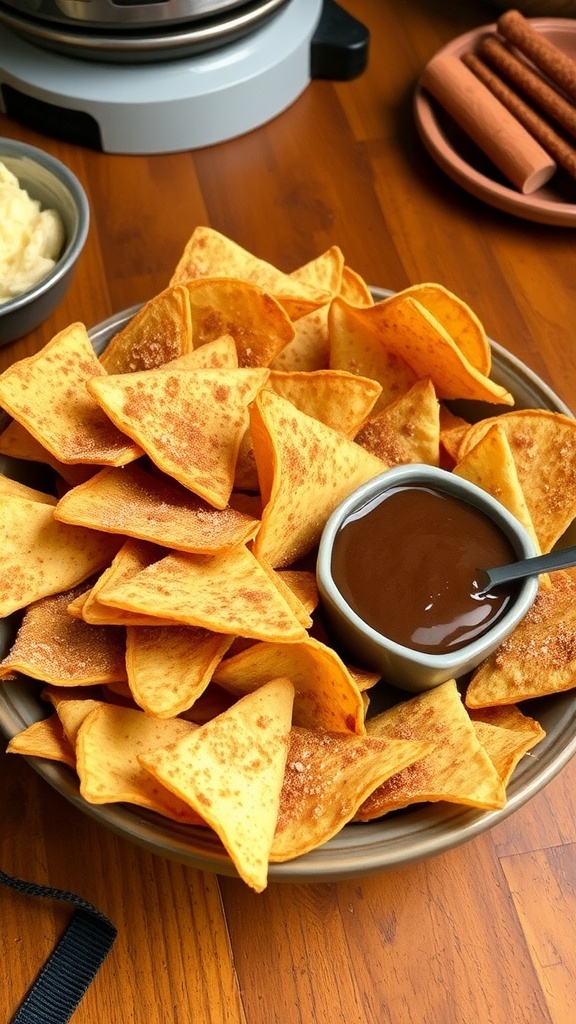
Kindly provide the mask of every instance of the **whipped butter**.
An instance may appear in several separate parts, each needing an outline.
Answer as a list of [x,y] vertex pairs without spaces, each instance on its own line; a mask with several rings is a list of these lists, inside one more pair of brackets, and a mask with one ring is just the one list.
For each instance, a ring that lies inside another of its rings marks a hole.
[[62,250],[65,238],[64,225],[57,211],[50,209],[42,210],[39,202],[31,198],[25,189],[21,188],[18,178],[0,161],[0,303],[6,302],[20,295],[33,287],[51,271]]

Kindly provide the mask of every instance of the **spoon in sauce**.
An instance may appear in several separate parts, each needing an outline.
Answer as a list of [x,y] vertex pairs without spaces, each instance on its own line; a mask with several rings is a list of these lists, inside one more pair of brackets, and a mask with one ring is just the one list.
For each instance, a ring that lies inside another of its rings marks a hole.
[[482,596],[489,592],[492,587],[496,587],[523,578],[555,570],[569,568],[576,565],[576,545],[544,554],[517,561],[513,563],[481,571],[485,573],[486,579],[475,596]]

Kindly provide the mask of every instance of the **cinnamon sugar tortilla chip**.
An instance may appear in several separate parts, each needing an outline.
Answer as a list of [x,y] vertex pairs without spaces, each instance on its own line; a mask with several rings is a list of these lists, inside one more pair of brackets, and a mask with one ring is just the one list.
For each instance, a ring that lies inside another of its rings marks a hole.
[[295,331],[293,339],[277,354],[270,364],[271,369],[289,372],[307,372],[326,369],[329,367],[330,347],[328,332],[328,319],[329,305],[327,304],[299,318],[294,325]]
[[228,649],[233,638],[229,635],[215,633],[199,627],[183,626],[149,627],[128,626],[126,632],[126,666],[131,694],[138,705],[149,714],[164,718],[173,717],[190,708],[205,689],[210,681],[213,671]]
[[355,816],[355,820],[367,821],[393,810],[424,801],[446,801],[484,809],[501,809],[505,804],[506,798],[504,786],[488,755],[479,740],[453,679],[400,704],[366,721],[367,735],[403,739],[418,739],[435,744],[433,751],[421,760],[404,769],[377,788],[365,801]]
[[25,427],[54,457],[64,463],[123,465],[142,455],[141,449],[112,423],[87,391],[86,384],[89,379],[106,375],[93,349],[85,327],[80,323],[74,323],[60,332],[37,353],[13,364],[0,375],[0,405]]
[[77,588],[38,600],[28,606],[11,649],[0,664],[0,677],[15,671],[39,680],[62,686],[93,685],[126,679],[124,631],[116,627],[95,627],[67,614],[67,605],[77,594]]
[[0,577],[2,584],[0,591],[0,618],[39,599],[68,589],[85,580],[110,562],[119,547],[119,538],[95,531],[60,523],[55,520],[52,506],[12,495],[0,495]]
[[211,228],[199,226],[194,231],[186,244],[172,276],[170,284],[186,283],[199,278],[229,277],[254,284],[272,296],[287,312],[293,320],[324,303],[330,298],[329,293],[282,272],[274,266],[250,253],[233,241]]
[[0,473],[0,493],[16,496],[54,506],[56,505],[57,499],[52,495],[28,486]]
[[464,435],[470,426],[469,422],[462,417],[452,412],[442,401],[440,407],[440,435],[441,463],[447,468],[452,469],[458,460],[458,454]]
[[354,436],[371,412],[381,392],[380,386],[373,380],[337,370],[322,370],[307,372],[285,372],[272,370],[267,386],[277,394],[289,401],[301,411],[350,438]]
[[342,272],[342,278],[340,291],[340,295],[349,303],[353,305],[366,306],[374,305],[374,298],[369,287],[361,275],[345,263]]
[[490,417],[471,426],[462,439],[459,451],[460,461],[464,458],[495,423],[505,432],[517,469],[518,477],[542,552],[549,552],[576,516],[576,420],[567,415],[542,409],[523,409],[506,412],[498,417]]
[[344,265],[344,257],[340,248],[335,245],[290,273],[290,276],[296,280],[305,283],[330,295],[335,295],[340,292]]
[[434,744],[413,740],[381,739],[365,735],[359,736],[293,727],[281,793],[277,825],[270,853],[270,862],[285,862],[320,846],[342,830],[374,789],[390,777],[429,753]]
[[516,705],[506,706],[469,711],[478,739],[488,754],[505,786],[508,784],[515,768],[524,755],[545,737],[545,731],[536,720],[522,713]]
[[195,731],[196,727],[193,723],[177,718],[163,720],[147,715],[142,711],[103,703],[86,716],[78,731],[76,743],[76,766],[80,781],[80,793],[89,803],[97,804],[125,802],[153,810],[174,820],[189,824],[202,824],[201,816],[192,811],[189,805],[160,784],[139,764],[138,756],[175,741]]
[[16,420],[12,419],[0,435],[0,453],[16,459],[41,463],[49,466],[68,484],[74,486],[89,478],[94,472],[94,466],[80,464],[68,465],[57,459]]
[[203,369],[237,369],[239,365],[237,347],[233,337],[228,334],[224,334],[211,341],[206,341],[199,347],[194,349],[190,352],[171,361],[170,366],[177,367]]
[[51,714],[48,718],[35,722],[10,739],[6,749],[8,753],[17,753],[27,757],[31,756],[40,757],[65,764],[75,769],[76,760],[75,753],[64,732],[60,720],[56,714]]
[[541,588],[531,609],[509,637],[502,643],[495,653],[485,660],[473,675],[466,692],[465,701],[468,708],[476,708],[515,704],[524,700],[573,689],[576,685],[576,571],[572,569],[551,573],[549,588]]
[[105,468],[84,484],[69,491],[61,498],[55,511],[55,517],[60,521],[144,540],[177,550],[213,554],[228,550],[253,538],[259,526],[259,521],[229,506],[224,509],[216,509],[169,478],[154,475],[135,464],[122,469]]
[[[370,339],[372,345],[379,343],[385,350],[402,359],[411,369],[417,378],[431,377],[439,399],[469,399],[508,405],[514,404],[513,396],[477,369],[466,357],[449,333],[423,305],[411,296],[398,294],[366,308],[348,307],[348,318],[355,324],[360,335]],[[340,298],[334,302],[343,303]]]
[[361,694],[355,679],[335,651],[311,636],[301,641],[288,644],[268,643],[254,644],[242,652],[224,659],[215,670],[213,678],[218,685],[237,695],[247,694],[270,679],[280,675],[290,678],[295,688],[294,723],[309,728],[320,728],[335,732],[360,734],[364,732],[364,709]]
[[396,298],[401,301],[405,297],[412,297],[428,310],[451,337],[467,360],[483,375],[489,376],[491,368],[491,350],[489,340],[482,324],[471,308],[461,299],[441,284],[427,282],[413,285],[396,294]]
[[165,290],[146,303],[112,339],[100,357],[101,364],[109,374],[127,373],[158,367],[192,350],[192,328],[189,303],[186,290],[179,285]]
[[106,703],[103,700],[85,696],[84,692],[80,689],[64,689],[48,686],[42,690],[41,696],[53,706],[60,721],[67,740],[75,751],[78,732],[82,723],[90,712]]
[[167,748],[141,755],[140,761],[159,781],[203,816],[222,841],[239,874],[255,891],[260,892],[266,887],[269,857],[275,831],[290,734],[293,688],[288,679],[275,679],[242,699],[220,715]]
[[495,498],[509,510],[523,525],[535,544],[536,552],[540,554],[540,545],[519,479],[515,460],[505,431],[497,421],[482,436],[476,445],[468,451],[453,470],[454,474],[464,478],[480,487]]
[[315,573],[305,570],[286,569],[277,571],[276,577],[282,579],[293,592],[306,611],[309,615],[315,610],[318,605],[319,599],[319,593]]
[[114,589],[118,584],[130,579],[143,569],[165,556],[165,549],[145,541],[127,539],[121,547],[110,564],[99,577],[86,595],[71,602],[68,608],[69,614],[77,616],[94,625],[146,625],[160,626],[173,624],[171,619],[164,620],[157,616],[141,615],[110,607],[104,603],[108,588]]
[[373,307],[359,307],[341,297],[337,297],[331,303],[328,316],[328,327],[330,354],[329,368],[342,370],[373,379],[381,385],[382,392],[374,407],[374,413],[409,391],[418,379],[418,375],[398,353],[383,344],[378,332],[371,329],[361,314],[363,308],[369,309]]
[[254,543],[255,556],[266,560],[275,568],[282,568],[309,552],[317,542],[328,517],[341,500],[362,483],[382,472],[385,467],[381,461],[332,429],[301,412],[285,399],[265,389],[257,397],[251,408],[250,425],[263,503],[262,523]]
[[234,339],[237,353],[237,362],[240,367],[266,367],[294,337],[294,327],[288,314],[276,300],[256,285],[246,281],[220,277],[190,281],[186,283],[191,312],[194,349],[198,350],[221,335],[228,334]]
[[87,385],[92,395],[116,424],[137,442],[159,468],[217,508],[225,508],[230,498],[239,446],[249,422],[248,406],[270,375],[267,369],[209,370],[186,370],[165,368],[131,374],[94,378]]
[[388,467],[415,462],[438,466],[440,458],[440,434],[439,405],[433,384],[429,378],[423,378],[402,396],[375,415],[370,417],[354,438],[357,443],[377,457]]
[[213,631],[256,639],[273,640],[286,643],[303,638],[307,633],[266,571],[246,547],[240,546],[223,555],[209,556],[173,553],[144,569],[130,579],[106,590],[106,604],[140,614],[154,615],[183,624],[203,627]]

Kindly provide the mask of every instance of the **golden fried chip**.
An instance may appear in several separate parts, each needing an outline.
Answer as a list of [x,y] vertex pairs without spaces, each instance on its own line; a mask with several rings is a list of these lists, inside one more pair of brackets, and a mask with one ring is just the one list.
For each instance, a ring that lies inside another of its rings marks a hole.
[[80,617],[86,622],[96,625],[150,625],[157,626],[174,624],[171,619],[164,620],[156,616],[141,615],[113,608],[105,604],[106,595],[108,588],[115,588],[118,584],[130,579],[143,569],[165,556],[165,549],[145,541],[128,539],[116,554],[110,565],[99,577],[83,600],[77,599],[68,606],[68,613]]
[[210,341],[206,341],[199,347],[194,349],[189,353],[171,361],[170,366],[175,367],[199,369],[237,369],[239,365],[237,347],[236,343],[231,335],[225,334]]
[[505,804],[506,798],[504,786],[488,755],[477,738],[474,727],[464,706],[454,680],[449,680],[434,689],[427,691],[367,720],[366,727],[368,735],[401,739],[419,739],[436,744],[433,751],[421,760],[403,770],[379,787],[368,797],[355,816],[355,820],[367,821],[393,810],[424,801],[436,802],[442,800],[483,809],[501,809]]
[[14,363],[0,375],[0,405],[25,427],[42,446],[63,463],[80,463],[110,465],[123,465],[142,455],[141,449],[112,423],[87,391],[86,384],[89,379],[105,375],[83,324],[75,323],[60,332],[36,354]]
[[52,714],[47,718],[34,723],[10,739],[6,749],[8,753],[15,753],[27,756],[41,757],[50,760],[60,762],[74,768],[76,763],[76,759],[74,750],[63,731],[61,723],[56,714]]
[[131,694],[138,705],[148,713],[162,718],[173,717],[190,708],[206,688],[216,667],[234,639],[229,635],[215,633],[199,627],[187,626],[148,627],[128,626],[126,632],[126,666]]
[[352,735],[292,727],[276,829],[270,855],[270,862],[285,862],[320,846],[339,832],[352,818],[373,790],[389,778],[430,752],[434,744],[418,741]]
[[259,527],[259,521],[231,507],[217,509],[169,478],[153,475],[136,464],[121,469],[105,468],[84,484],[69,491],[60,499],[54,514],[59,521],[149,541],[172,549],[210,554],[220,553],[253,539]]
[[329,305],[327,304],[299,318],[294,325],[295,331],[293,339],[280,351],[270,364],[271,369],[287,372],[308,372],[329,369],[330,348],[328,330],[328,319]]
[[290,273],[290,276],[299,282],[303,282],[330,295],[335,295],[340,292],[344,265],[344,257],[340,248],[335,245]]
[[[469,399],[508,405],[515,404],[512,395],[503,387],[494,382],[469,362],[454,340],[441,324],[422,304],[410,296],[397,295],[383,300],[370,307],[348,307],[347,316],[360,338],[372,346],[379,343],[385,350],[400,358],[411,368],[417,379],[428,377],[432,379],[437,395],[440,399]],[[339,303],[342,307],[343,299],[336,299],[333,304]]]
[[341,297],[337,297],[331,303],[328,314],[329,356],[329,368],[342,370],[373,379],[381,385],[382,392],[374,407],[375,413],[409,391],[418,379],[418,375],[399,354],[383,344],[378,333],[370,329],[361,315],[362,307],[357,306]]
[[78,732],[81,725],[89,713],[96,708],[105,705],[105,701],[85,696],[81,689],[62,689],[48,686],[44,688],[41,697],[52,704],[60,721],[67,740],[75,751]]
[[147,715],[142,711],[110,704],[103,703],[89,712],[79,728],[76,743],[76,766],[80,781],[80,794],[91,804],[126,802],[150,809],[174,820],[190,824],[203,824],[202,817],[191,809],[189,805],[160,784],[139,763],[138,756],[175,742],[196,730],[195,724],[178,718],[163,720]]
[[511,705],[470,711],[469,713],[479,740],[489,756],[505,786],[507,785],[517,765],[524,755],[546,736],[545,732],[536,720],[523,714],[517,706]]
[[452,469],[458,460],[458,455],[462,440],[471,423],[453,412],[441,401],[440,406],[440,432],[441,464],[446,468]]
[[549,588],[541,588],[532,607],[523,620],[493,654],[483,662],[473,675],[467,690],[465,700],[467,707],[475,708],[514,704],[524,700],[569,690],[576,686],[576,570],[567,570],[551,573]]
[[282,675],[291,679],[296,692],[294,706],[294,723],[309,728],[319,728],[335,732],[360,734],[364,732],[364,710],[362,697],[356,681],[336,652],[330,647],[310,636],[301,641],[288,644],[268,643],[257,643],[238,653],[223,660],[215,670],[213,679],[219,686],[239,696],[251,692],[270,679]]
[[381,392],[381,388],[375,381],[342,371],[334,370],[321,370],[309,372],[285,372],[272,370],[267,386],[277,394],[289,401],[302,412],[350,438],[354,436],[371,412]]
[[110,562],[119,548],[120,538],[103,533],[61,523],[55,521],[53,506],[12,495],[0,494],[0,577],[2,584],[0,591],[0,618],[39,599],[68,589],[85,580]]
[[439,405],[433,385],[429,378],[422,378],[406,393],[369,419],[355,436],[355,441],[389,467],[414,462],[438,466],[440,457],[440,438]]
[[307,570],[299,570],[288,569],[276,571],[276,578],[282,579],[293,592],[301,604],[309,615],[315,610],[318,605],[319,599],[319,593],[315,573]]
[[263,503],[262,524],[254,542],[254,553],[277,569],[285,567],[310,551],[317,542],[330,513],[353,489],[386,469],[381,461],[336,431],[301,412],[285,399],[266,389],[258,395],[251,408],[250,425]]
[[279,591],[283,598],[291,609],[298,621],[303,625],[305,629],[309,629],[312,625],[312,619],[310,613],[304,605],[295,591],[288,583],[283,573],[274,569],[264,560],[260,559],[260,564]]
[[165,749],[142,755],[140,761],[160,782],[202,815],[222,841],[241,878],[259,893],[266,887],[269,857],[277,821],[280,796],[288,749],[294,691],[289,679],[274,679],[242,699],[225,712]]
[[36,489],[12,479],[4,474],[0,473],[0,493],[11,495],[55,506],[58,500],[52,495]]
[[482,374],[488,376],[491,370],[491,352],[490,343],[483,326],[473,310],[461,299],[441,284],[427,282],[410,286],[398,293],[396,297],[400,300],[407,296],[415,299],[430,312],[454,341],[468,362]]
[[345,264],[342,271],[342,277],[340,295],[349,303],[353,305],[366,306],[374,305],[374,298],[370,289],[360,274]]
[[96,627],[67,614],[67,605],[78,595],[78,588],[38,600],[28,606],[11,649],[0,664],[0,678],[14,671],[39,680],[62,686],[93,685],[126,679],[124,631],[116,627]]
[[499,501],[520,521],[533,540],[537,553],[540,553],[540,545],[519,479],[515,460],[505,431],[497,421],[482,436],[476,445],[468,451],[453,470],[454,474],[474,483]]
[[86,385],[93,396],[115,423],[138,443],[160,469],[217,508],[225,508],[230,498],[239,446],[249,422],[248,406],[269,376],[268,369],[218,370],[185,370],[165,368],[131,374],[94,378]]
[[248,252],[239,245],[213,229],[200,226],[195,229],[187,242],[172,276],[170,284],[186,283],[199,278],[233,278],[256,285],[275,299],[287,312],[292,320],[327,302],[330,297],[330,293],[282,272],[272,265]]
[[490,417],[471,426],[464,436],[459,449],[459,459],[463,459],[496,422],[505,432],[516,466],[519,480],[542,552],[549,552],[576,516],[576,420],[563,414],[542,409],[524,409],[505,413],[498,417]]
[[99,359],[108,374],[128,373],[159,367],[192,350],[192,325],[187,293],[183,287],[177,286],[165,290],[146,303],[112,339]]
[[191,312],[194,349],[197,351],[223,334],[229,334],[234,340],[237,353],[237,362],[240,367],[267,367],[282,350],[294,338],[294,327],[286,310],[273,298],[255,284],[242,280],[220,277],[190,281],[186,284]]
[[[246,547],[240,546],[223,555],[209,556],[174,553],[149,566],[130,579],[106,590],[106,603],[114,607],[171,620],[178,623],[203,627],[213,631],[257,639],[289,643],[306,637],[306,632],[266,571]],[[100,591],[99,600],[104,600]]]

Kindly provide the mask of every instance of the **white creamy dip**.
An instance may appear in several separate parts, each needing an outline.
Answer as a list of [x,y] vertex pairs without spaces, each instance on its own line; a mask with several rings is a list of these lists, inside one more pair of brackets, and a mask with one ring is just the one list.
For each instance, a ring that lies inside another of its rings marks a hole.
[[31,198],[25,189],[21,188],[18,178],[0,161],[0,303],[6,302],[35,286],[54,266],[63,246],[65,238],[64,226],[58,212],[50,209],[42,210],[39,202]]

